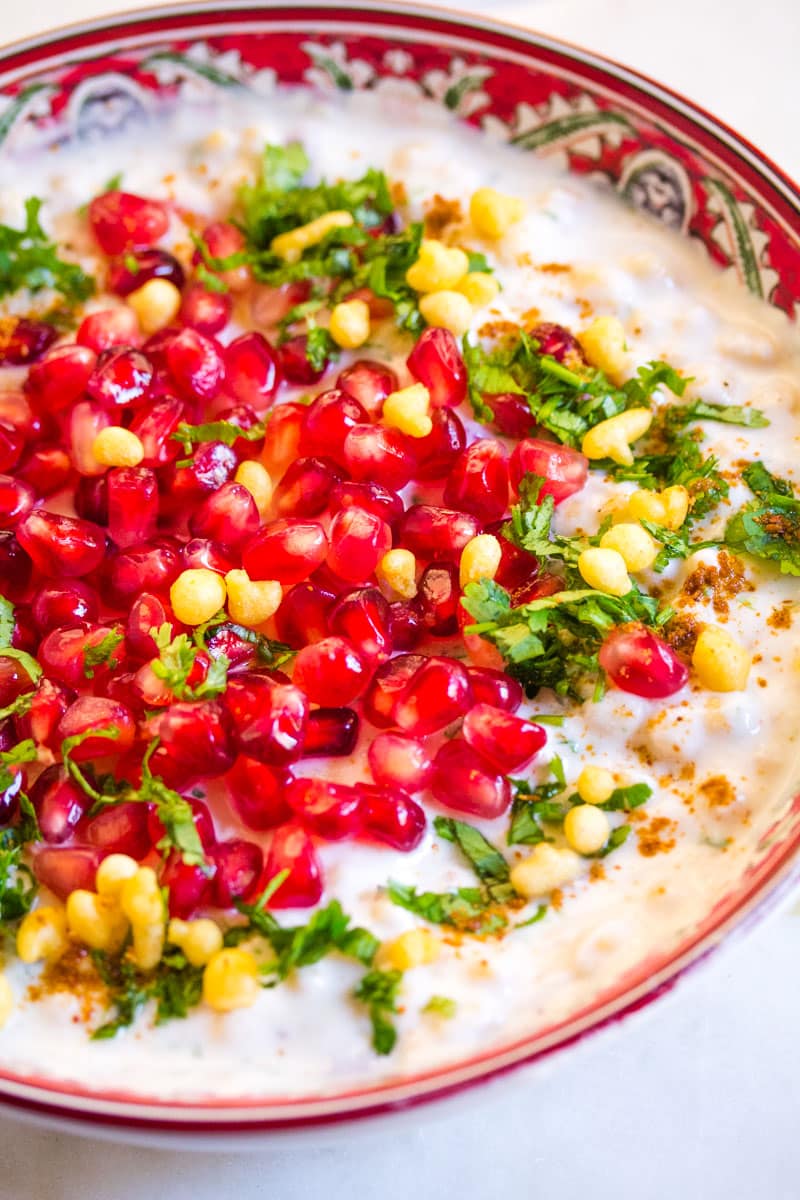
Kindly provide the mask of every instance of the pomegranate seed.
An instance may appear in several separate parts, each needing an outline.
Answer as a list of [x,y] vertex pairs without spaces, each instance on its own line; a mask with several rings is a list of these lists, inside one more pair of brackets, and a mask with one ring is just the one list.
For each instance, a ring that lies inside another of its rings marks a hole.
[[148,394],[153,378],[153,368],[146,356],[139,350],[117,347],[101,354],[86,387],[88,395],[99,404],[111,408],[136,404]]
[[172,705],[154,720],[154,729],[161,741],[150,761],[152,773],[161,777],[168,786],[180,790],[207,779],[216,778],[229,770],[235,759],[234,740],[227,709],[214,700],[200,703],[183,702]]
[[4,773],[4,777],[9,780],[0,786],[0,826],[6,826],[13,820],[19,808],[19,799],[25,779],[22,769],[17,766],[12,766],[9,771],[10,779]]
[[[206,227],[203,231],[202,237],[209,254],[214,258],[225,259],[239,253],[245,249],[245,237],[237,227],[227,222],[214,222]],[[215,272],[231,292],[241,292],[250,285],[251,277],[250,267],[246,265],[232,266],[226,270]],[[203,260],[198,250],[193,257],[195,264]]]
[[86,582],[79,580],[71,580],[67,582],[59,581],[44,585],[35,594],[32,607],[33,617],[40,632],[44,634],[59,626],[80,625],[85,622],[94,622],[98,616],[99,599],[95,590]]
[[[250,431],[257,425],[261,424],[261,420],[255,409],[248,404],[240,403],[220,410],[216,415],[217,419],[225,421],[243,431]],[[260,458],[264,443],[264,437],[251,440],[242,437],[236,439],[232,446],[237,458]]]
[[244,548],[242,559],[243,567],[252,580],[275,579],[284,584],[296,583],[306,579],[326,558],[328,550],[328,540],[322,525],[314,521],[289,518],[275,521],[261,529]]
[[329,364],[329,359],[325,359],[320,367],[315,367],[308,357],[308,338],[306,334],[299,334],[288,339],[280,345],[277,351],[282,375],[290,383],[302,386],[310,386],[316,383],[324,376]]
[[58,335],[54,326],[45,322],[27,318],[6,317],[0,332],[0,367],[9,366],[23,366],[38,361]]
[[206,290],[202,285],[193,282],[184,293],[178,317],[181,323],[206,336],[214,336],[222,330],[230,319],[232,308],[232,301],[229,293],[217,293]]
[[582,489],[588,477],[588,460],[582,453],[569,447],[528,437],[516,446],[509,461],[510,479],[514,490],[518,491],[521,478],[528,473],[538,475],[544,480],[540,494],[540,501],[547,495],[552,495],[555,503],[559,503]]
[[405,601],[395,601],[390,606],[392,640],[394,649],[400,651],[407,651],[415,648],[423,637],[424,627],[418,608]]
[[31,560],[22,548],[15,535],[11,532],[0,529],[0,577],[4,596],[15,602],[21,599],[27,591],[32,569]]
[[41,444],[34,447],[20,463],[16,471],[17,478],[29,485],[41,496],[48,496],[64,487],[67,483],[72,472],[72,463],[66,450],[61,445]]
[[125,307],[119,307],[92,313],[85,317],[78,329],[76,336],[77,343],[92,350],[97,354],[118,346],[138,346],[142,340],[138,319],[132,309]]
[[265,443],[263,460],[272,475],[279,475],[297,457],[306,410],[303,405],[296,403],[277,404],[271,411],[267,437]]
[[530,435],[535,430],[535,423],[526,396],[515,393],[501,393],[499,394],[484,394],[483,399],[492,410],[495,417],[493,423],[500,433],[519,440]]
[[16,391],[0,391],[0,423],[18,432],[26,442],[32,442],[37,440],[41,437],[43,430],[43,419],[41,414],[33,410],[24,393]]
[[379,734],[370,745],[368,753],[369,766],[376,783],[413,792],[419,791],[426,787],[432,772],[432,761],[423,742],[407,734],[391,731]]
[[215,540],[227,547],[236,547],[254,536],[260,525],[259,513],[252,495],[249,490],[240,484],[228,482],[222,485],[219,490],[209,495],[190,518],[190,530],[196,536]]
[[394,723],[404,730],[415,735],[423,735],[439,731],[465,715],[472,703],[472,697],[468,674],[463,665],[454,659],[432,656],[425,660],[415,673],[395,696],[390,715]]
[[32,690],[32,681],[25,667],[17,659],[4,655],[0,651],[0,707],[4,708],[12,704],[21,695]]
[[290,784],[287,790],[287,800],[295,815],[312,833],[329,840],[338,840],[356,834],[360,828],[360,795],[354,787],[322,779],[296,778]]
[[18,740],[23,740],[30,737],[39,745],[55,751],[60,749],[57,731],[60,720],[72,701],[74,693],[61,685],[43,676],[40,681],[27,712],[15,718],[14,722]]
[[308,699],[300,689],[290,684],[278,683],[264,676],[251,675],[245,679],[232,679],[222,699],[233,723],[236,742],[241,753],[274,766],[282,766],[297,760],[302,751],[308,717]]
[[328,615],[334,601],[334,596],[311,583],[299,583],[286,593],[275,618],[278,636],[282,641],[295,648],[317,641],[326,636],[328,629]]
[[397,541],[423,560],[447,561],[458,563],[463,549],[470,540],[479,533],[481,527],[477,519],[470,514],[430,505],[416,504],[408,508],[397,524]]
[[155,533],[159,509],[158,485],[155,473],[147,468],[133,468],[129,467],[110,470],[107,477],[108,531],[114,543],[121,548],[126,548],[145,541]]
[[136,434],[142,443],[144,454],[142,465],[152,467],[160,466],[176,458],[180,452],[179,443],[170,436],[176,431],[184,415],[184,403],[176,397],[167,396],[155,399],[143,404],[136,414],[130,426],[132,432]]
[[229,662],[229,673],[240,672],[254,668],[258,665],[258,653],[256,645],[252,642],[244,639],[236,633],[233,627],[228,624],[222,624],[214,629],[206,638],[207,649],[212,659],[218,659],[224,656]]
[[169,221],[166,208],[159,202],[122,191],[110,191],[94,198],[89,207],[89,222],[95,237],[104,252],[109,255],[120,255],[127,251],[147,248],[166,233]]
[[226,553],[225,548],[217,543],[205,538],[193,538],[182,547],[182,556],[184,565],[188,568],[205,568],[214,571],[219,574],[224,575],[236,567],[236,561]]
[[187,502],[194,504],[207,493],[215,491],[232,477],[238,462],[236,452],[221,442],[210,442],[198,445],[188,467],[176,468],[171,478],[163,480],[163,493],[162,504],[166,501],[177,517],[184,514]]
[[536,578],[539,570],[538,559],[529,552],[515,545],[502,535],[503,521],[498,521],[487,526],[486,532],[491,533],[498,539],[501,550],[501,561],[495,576],[496,581],[505,588],[512,591]]
[[169,372],[180,394],[188,400],[208,401],[214,398],[220,389],[225,373],[225,363],[216,342],[193,329],[185,328],[169,342],[166,351],[166,359]]
[[365,718],[374,725],[383,728],[393,725],[392,712],[395,699],[426,660],[421,654],[401,654],[378,667],[364,696],[362,704]]
[[159,651],[151,631],[160,629],[163,624],[170,625],[170,639],[174,638],[180,629],[171,609],[165,600],[148,592],[142,592],[133,602],[127,619],[126,630],[126,643],[131,654],[141,658],[149,659],[158,655]]
[[452,507],[467,511],[485,523],[501,517],[508,509],[509,473],[505,451],[499,443],[490,439],[478,439],[459,455],[448,477],[444,492],[444,502]]
[[168,907],[171,916],[181,919],[189,919],[208,900],[212,881],[207,868],[185,863],[179,851],[172,851],[161,875],[161,882],[169,891]]
[[10,642],[12,648],[32,653],[36,650],[39,640],[39,634],[34,621],[31,607],[27,605],[18,605],[13,612],[13,623]]
[[345,439],[343,451],[344,463],[355,480],[362,481],[376,481],[388,488],[396,490],[405,486],[414,475],[416,463],[412,440],[395,429],[358,423],[350,429]]
[[626,692],[650,699],[663,698],[673,695],[688,682],[688,670],[667,643],[645,627],[630,626],[614,630],[609,634],[599,652],[600,665],[615,686]]
[[357,742],[359,730],[359,717],[353,709],[346,707],[320,707],[310,713],[305,738],[302,757],[306,758],[319,756],[330,757],[345,757],[352,753]]
[[132,713],[122,704],[99,696],[80,696],[67,710],[58,725],[58,739],[62,740],[76,736],[84,735],[93,730],[102,731],[115,727],[118,735],[112,740],[100,736],[87,738],[73,749],[71,757],[76,761],[86,761],[94,758],[123,753],[132,746],[135,734],[135,724]]
[[273,504],[276,512],[282,516],[308,517],[317,515],[327,508],[333,486],[343,478],[343,473],[333,459],[325,457],[300,457],[290,464],[277,486],[273,496]]
[[391,615],[388,603],[378,589],[368,587],[349,592],[338,600],[331,611],[329,619],[330,632],[348,640],[363,659],[374,662],[387,656],[392,652]]
[[[196,798],[190,798],[188,802],[192,811],[192,820],[203,849],[207,851],[214,847],[217,843],[216,834],[212,817],[208,807],[204,802]],[[151,844],[157,847],[165,836],[166,830],[159,817],[157,806],[153,804],[148,804],[148,834]]]
[[9,425],[0,422],[0,471],[4,472],[13,469],[21,458],[25,445],[25,438],[23,433]]
[[[392,301],[376,295],[370,287],[360,287],[347,293],[342,298],[348,300],[359,299],[364,301],[368,306],[370,317],[375,321],[384,320],[394,315],[394,307]],[[381,226],[371,228],[368,232],[371,237],[378,237],[382,232],[389,233],[398,232],[400,226],[393,223],[391,219],[387,219]]]
[[323,887],[322,872],[309,836],[301,827],[290,824],[283,826],[275,831],[269,853],[263,879],[264,885],[284,871],[288,871],[288,875],[275,891],[268,903],[268,908],[279,909],[313,906],[321,899]]
[[425,437],[416,440],[415,452],[418,464],[416,474],[418,479],[425,481],[446,478],[466,444],[466,431],[457,413],[450,409],[435,409],[431,411],[432,431]]
[[301,439],[302,450],[309,455],[326,455],[344,463],[344,447],[346,437],[354,427],[368,419],[366,411],[356,398],[340,390],[332,390],[321,393],[306,410]]
[[175,257],[166,251],[155,248],[127,254],[124,258],[110,264],[107,281],[109,290],[120,296],[126,296],[152,279],[164,279],[174,284],[179,290],[183,288],[185,277],[183,267]]
[[36,812],[43,840],[51,844],[60,844],[69,840],[91,804],[91,800],[69,777],[62,767],[54,765],[42,772],[30,791],[30,798]]
[[528,764],[545,744],[547,739],[546,731],[540,726],[489,704],[479,703],[472,708],[465,718],[462,728],[463,737],[471,747],[489,766],[498,771],[505,772],[518,769]]
[[215,905],[222,908],[231,908],[237,899],[247,899],[253,894],[262,874],[264,864],[261,848],[255,843],[239,838],[235,838],[217,843],[209,852],[209,857],[216,868],[212,885],[212,898]]
[[151,849],[151,842],[148,830],[148,813],[146,805],[133,801],[123,801],[102,810],[87,823],[85,831],[88,842],[107,854],[116,853],[126,854],[138,860],[143,859]]
[[459,576],[458,568],[451,563],[438,564],[432,564],[425,569],[420,579],[417,594],[414,601],[415,609],[422,625],[433,637],[450,637],[458,631],[458,610],[460,599]]
[[115,595],[122,600],[130,599],[142,591],[159,593],[167,591],[182,569],[181,557],[175,545],[165,538],[135,546],[129,547],[115,555],[110,564],[110,582]]
[[97,846],[70,846],[68,847],[49,847],[37,850],[34,855],[32,865],[34,874],[39,883],[50,890],[61,900],[65,900],[70,893],[78,889],[94,890],[97,867],[105,856],[104,850]]
[[263,411],[274,397],[280,382],[279,362],[277,353],[263,335],[257,332],[249,332],[232,341],[224,353],[226,389],[242,403],[250,405],[257,411]]
[[522,686],[503,671],[483,667],[467,666],[467,671],[476,704],[487,704],[514,713],[521,705],[523,698]]
[[423,332],[407,360],[408,368],[413,377],[429,389],[432,407],[454,407],[466,400],[467,380],[467,371],[457,343],[452,333],[442,328],[432,327]]
[[372,576],[379,561],[391,547],[392,541],[391,529],[381,518],[366,510],[353,506],[335,514],[329,533],[330,547],[327,559],[328,566],[341,578],[353,583],[363,582]]
[[576,359],[582,363],[586,362],[581,346],[574,335],[564,327],[550,322],[542,322],[533,327],[529,332],[532,339],[537,341],[540,354],[550,356],[563,363],[570,359]]
[[399,382],[395,372],[383,364],[369,360],[358,360],[339,374],[336,383],[336,387],[356,399],[360,404],[369,418],[376,421],[381,413],[384,401],[388,395],[398,389]]
[[329,637],[301,649],[295,660],[293,678],[296,685],[304,690],[310,700],[318,704],[332,706],[346,705],[363,691],[367,681],[366,667],[350,644],[340,637]]
[[465,630],[474,624],[474,619],[460,600],[456,609],[458,627],[462,635],[465,647],[472,664],[482,667],[501,670],[503,666],[503,659],[498,649],[478,634],[467,634]]
[[105,533],[100,527],[89,522],[36,508],[19,522],[16,533],[18,540],[37,568],[45,575],[61,575],[69,577],[80,577],[95,569],[103,559],[105,551]]
[[31,366],[26,383],[26,390],[33,403],[43,411],[51,413],[66,409],[81,397],[96,364],[97,358],[95,351],[88,346],[75,344],[66,344],[53,347],[37,362]]
[[333,485],[330,494],[330,506],[335,511],[355,507],[362,509],[379,517],[388,524],[393,524],[402,514],[404,510],[403,501],[397,493],[377,483],[367,482],[342,481]]
[[[61,626],[49,632],[39,645],[39,660],[47,674],[70,687],[85,686],[87,678],[85,653],[96,647],[107,638],[109,634],[116,631],[104,625]],[[115,647],[111,657],[113,661],[93,667],[95,681],[124,658],[124,643]]]
[[11,476],[5,475],[0,475],[0,527],[8,529],[13,528],[21,518],[25,517],[31,510],[37,495],[33,488]]
[[311,294],[311,285],[309,280],[299,280],[275,286],[256,284],[251,291],[250,308],[253,323],[257,326],[271,329],[277,327],[296,305],[309,299]]
[[363,831],[366,835],[404,852],[408,852],[416,848],[422,840],[426,827],[426,819],[424,811],[420,805],[399,788],[384,786],[380,788],[358,783],[357,788],[360,795]]
[[94,442],[99,432],[113,423],[112,415],[105,406],[87,400],[74,404],[67,417],[66,429],[72,464],[80,474],[89,477],[104,475],[107,468],[99,462],[93,451]]
[[562,591],[564,586],[563,579],[553,575],[543,575],[512,591],[512,606],[516,607]]
[[445,743],[439,748],[434,761],[434,771],[430,786],[437,801],[447,807],[488,819],[499,817],[508,809],[511,801],[511,791],[509,781],[503,774],[494,772],[486,763],[464,740],[457,738]]
[[246,756],[240,756],[225,777],[228,798],[235,813],[244,825],[253,830],[267,830],[284,823],[292,814],[286,799],[286,789],[289,779],[288,773]]

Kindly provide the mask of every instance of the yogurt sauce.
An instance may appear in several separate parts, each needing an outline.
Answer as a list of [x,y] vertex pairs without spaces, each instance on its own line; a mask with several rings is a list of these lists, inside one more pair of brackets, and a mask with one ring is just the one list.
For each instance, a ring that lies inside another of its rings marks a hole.
[[[609,767],[625,782],[647,781],[655,791],[627,843],[605,861],[604,878],[580,878],[541,922],[492,943],[469,940],[445,948],[438,962],[405,974],[397,1049],[386,1059],[372,1052],[364,1009],[348,998],[361,973],[359,966],[332,956],[261,996],[255,1007],[222,1017],[200,1007],[187,1019],[152,1028],[147,1018],[109,1042],[90,1042],[68,994],[20,1004],[0,1038],[2,1070],[165,1099],[254,1098],[321,1094],[430,1070],[510,1042],[569,1018],[650,957],[670,953],[739,881],[771,827],[784,814],[798,774],[797,721],[800,678],[796,633],[766,624],[777,605],[797,601],[797,582],[746,564],[754,589],[733,599],[727,629],[758,656],[746,691],[721,695],[689,687],[670,702],[652,702],[611,690],[600,702],[570,709],[562,727],[552,727],[530,776],[543,780],[548,760],[558,753],[571,783],[586,760]],[[93,250],[75,211],[121,169],[126,190],[162,197],[209,218],[227,213],[239,181],[252,176],[262,144],[300,139],[320,176],[356,176],[373,165],[404,185],[413,219],[436,192],[465,206],[473,189],[486,184],[525,198],[529,214],[499,246],[487,247],[503,289],[487,320],[517,319],[535,307],[544,319],[581,329],[589,313],[618,315],[626,328],[632,368],[662,358],[693,379],[686,396],[760,407],[772,423],[763,430],[704,423],[705,449],[719,456],[723,469],[761,457],[773,473],[796,481],[800,431],[800,337],[780,313],[756,301],[710,265],[699,245],[674,235],[583,182],[461,126],[428,102],[367,94],[328,98],[298,89],[259,103],[224,96],[213,108],[187,108],[124,137],[77,151],[64,148],[17,162],[0,195],[0,220],[19,223],[25,195],[46,196],[44,221],[92,270]],[[388,939],[420,923],[379,890],[390,879],[440,891],[475,883],[452,846],[430,834],[412,855],[350,842],[322,844],[327,897],[337,896],[352,919]],[[635,485],[608,485],[596,471],[583,490],[558,508],[557,531],[596,530],[601,506]],[[713,561],[716,551],[705,551],[659,577],[668,599],[700,560]],[[701,536],[720,534],[727,516],[750,496],[738,485]],[[481,826],[512,862],[527,849],[505,847],[507,818]],[[450,1020],[420,1012],[433,994],[455,999],[458,1013]],[[344,779],[365,776],[363,740],[356,762],[332,762],[328,775]],[[9,960],[7,973],[19,998],[35,977],[35,970]],[[731,783],[730,803],[718,804],[703,783],[721,775]],[[561,711],[545,692],[527,707],[530,713]],[[691,611],[700,618],[718,619],[702,598]],[[253,837],[224,814],[222,831]],[[180,253],[187,233],[176,219],[172,234]],[[287,923],[303,923],[308,913],[280,914]],[[366,355],[386,358],[392,347],[373,346]],[[404,354],[395,350],[396,364],[405,380]]]

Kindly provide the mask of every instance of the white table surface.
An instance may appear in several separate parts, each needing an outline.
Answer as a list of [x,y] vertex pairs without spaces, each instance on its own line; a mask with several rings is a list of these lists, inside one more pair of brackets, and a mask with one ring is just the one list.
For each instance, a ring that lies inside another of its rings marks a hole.
[[[466,1109],[381,1131],[366,1139],[232,1155],[148,1150],[69,1137],[0,1119],[0,1200],[238,1200],[373,1199],[495,1200],[499,1196],[656,1200],[795,1200],[800,1194],[800,1040],[796,1035],[800,979],[800,906],[788,906],[686,981],[671,996],[618,1030],[599,1036],[543,1071],[534,1070],[517,1086],[492,1087]],[[491,13],[588,46],[660,79],[716,112],[796,177],[800,176],[800,140],[797,133],[796,57],[800,38],[800,0],[586,0],[461,0],[461,7]],[[7,41],[109,10],[105,0],[0,0],[0,40]]]

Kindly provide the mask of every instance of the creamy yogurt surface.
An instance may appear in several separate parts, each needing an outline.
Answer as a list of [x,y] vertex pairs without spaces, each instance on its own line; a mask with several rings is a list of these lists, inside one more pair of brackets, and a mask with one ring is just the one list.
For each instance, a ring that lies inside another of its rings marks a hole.
[[[437,962],[406,972],[399,1001],[397,1046],[387,1058],[373,1053],[364,1008],[350,998],[361,972],[359,965],[332,954],[261,994],[254,1007],[222,1016],[200,1006],[185,1019],[154,1028],[146,1015],[111,1041],[90,1042],[75,998],[59,991],[34,1002],[23,997],[38,972],[8,955],[5,971],[20,1002],[0,1037],[1,1070],[138,1095],[180,1100],[288,1097],[323,1094],[425,1072],[470,1058],[561,1022],[590,1005],[652,955],[667,956],[738,882],[787,806],[798,777],[797,719],[800,673],[796,630],[797,581],[748,558],[745,577],[754,586],[730,597],[723,627],[755,656],[746,690],[715,694],[692,682],[672,699],[651,701],[610,688],[598,702],[564,703],[544,690],[520,712],[564,715],[563,725],[547,725],[548,743],[525,774],[534,785],[548,778],[547,763],[558,755],[570,789],[585,762],[607,767],[621,784],[648,783],[654,795],[635,815],[627,843],[564,888],[541,921],[494,940],[447,935]],[[297,89],[257,103],[228,97],[211,107],[185,108],[121,138],[21,159],[3,169],[0,221],[19,224],[26,195],[45,196],[44,223],[91,270],[97,253],[77,211],[119,171],[128,191],[169,200],[207,220],[228,215],[239,183],[252,178],[263,143],[303,142],[315,177],[356,177],[375,166],[404,189],[409,219],[420,219],[434,194],[459,202],[465,212],[475,188],[489,186],[524,199],[527,214],[500,242],[488,244],[473,235],[468,246],[486,251],[503,290],[475,322],[475,330],[538,310],[539,318],[579,330],[598,313],[618,316],[625,328],[631,369],[660,358],[691,379],[684,398],[760,408],[770,423],[761,429],[701,421],[704,453],[717,454],[723,471],[737,472],[727,501],[696,529],[696,538],[721,538],[727,519],[752,496],[737,474],[742,463],[761,459],[774,475],[800,484],[800,337],[782,314],[754,300],[708,262],[701,247],[664,230],[597,188],[466,128],[432,105],[398,96],[354,95],[332,98]],[[350,841],[320,844],[327,898],[337,897],[350,917],[385,941],[421,925],[419,918],[392,903],[383,890],[389,879],[438,892],[474,885],[476,879],[454,847],[430,829],[412,854]],[[602,513],[637,486],[612,482],[597,470],[584,488],[557,508],[555,531],[595,533]],[[671,602],[700,564],[715,564],[719,552],[711,547],[640,580]],[[392,334],[353,355],[390,361],[403,384],[412,382],[404,363],[409,346]],[[376,731],[365,725],[353,760],[328,760],[324,773],[341,781],[367,778],[366,745]],[[508,815],[493,822],[475,822],[513,865],[531,848],[506,846]],[[701,590],[681,612],[717,623],[713,595]],[[214,810],[221,835],[253,837],[222,804]],[[176,216],[165,244],[186,256],[187,231]],[[455,1016],[424,1010],[434,995],[455,1001]],[[304,923],[308,913],[278,913],[284,923]],[[486,430],[465,413],[470,436],[486,436]],[[429,815],[444,811],[424,796]],[[300,773],[320,773],[314,759]],[[535,900],[518,919],[535,914]]]

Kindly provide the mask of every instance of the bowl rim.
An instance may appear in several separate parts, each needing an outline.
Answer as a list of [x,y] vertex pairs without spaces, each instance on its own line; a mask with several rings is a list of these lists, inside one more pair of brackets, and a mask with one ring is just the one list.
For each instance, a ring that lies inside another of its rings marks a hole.
[[[66,1082],[0,1070],[0,1105],[51,1121],[102,1124],[111,1134],[147,1130],[185,1135],[216,1132],[237,1136],[297,1132],[377,1117],[445,1098],[519,1068],[540,1062],[643,1009],[670,990],[721,945],[755,926],[800,879],[800,822],[795,832],[745,879],[719,916],[713,908],[690,941],[677,948],[657,969],[628,984],[619,981],[608,996],[542,1033],[519,1036],[511,1042],[416,1075],[316,1096],[269,1100],[166,1100],[95,1091]],[[627,65],[563,39],[545,35],[515,22],[409,0],[350,0],[343,5],[334,0],[314,0],[296,5],[289,0],[231,0],[220,7],[219,0],[182,0],[178,3],[139,6],[106,16],[72,22],[0,46],[0,76],[8,60],[22,58],[25,74],[38,67],[41,52],[82,35],[101,35],[94,48],[128,31],[132,41],[141,22],[165,21],[164,36],[181,29],[167,22],[216,17],[207,34],[242,15],[254,20],[283,12],[287,20],[302,25],[324,13],[326,25],[349,30],[359,23],[373,32],[388,25],[413,32],[416,20],[440,28],[454,40],[460,36],[483,47],[509,62],[515,52],[502,42],[516,43],[516,53],[523,59],[533,51],[568,60],[633,89],[651,117],[653,100],[667,109],[684,136],[699,128],[725,151],[721,158],[704,143],[701,152],[750,178],[752,173],[782,201],[772,212],[800,243],[800,188],[788,173],[746,138],[696,102]]]

